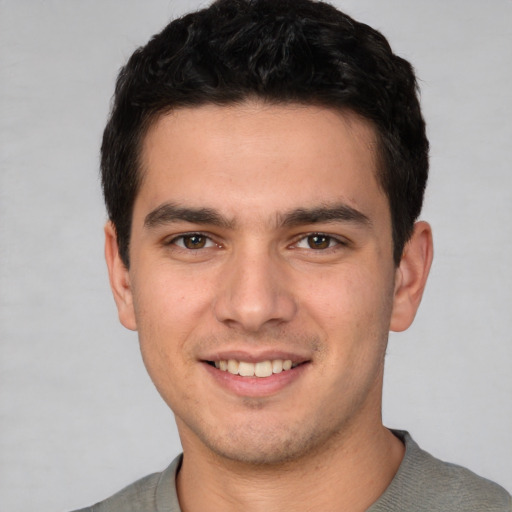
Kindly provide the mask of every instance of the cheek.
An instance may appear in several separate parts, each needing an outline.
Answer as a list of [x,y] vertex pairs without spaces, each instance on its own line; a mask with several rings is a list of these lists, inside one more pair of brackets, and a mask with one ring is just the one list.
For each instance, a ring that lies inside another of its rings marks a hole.
[[325,367],[325,373],[334,376],[331,384],[332,396],[338,396],[340,389],[344,390],[345,395],[353,398],[354,404],[377,386],[380,378],[387,344],[392,303],[393,282],[384,284],[381,273],[379,278],[375,272],[353,267],[350,271],[331,280],[328,292],[324,293],[324,298],[315,304],[316,322],[324,331],[326,352],[322,354],[322,363]]
[[208,308],[209,301],[206,288],[197,283],[178,274],[172,274],[154,265],[151,272],[140,273],[145,278],[140,280],[135,278],[132,286],[135,312],[141,351],[145,365],[157,387],[161,387],[160,383],[164,380],[171,379],[177,374],[182,375],[192,363],[192,355],[188,353],[187,342],[200,326],[205,312]]
[[135,312],[140,330],[145,330],[149,329],[156,334],[161,334],[163,330],[167,336],[173,333],[177,336],[181,336],[192,326],[196,323],[198,318],[210,302],[208,287],[205,280],[191,272],[180,272],[163,264],[154,264],[152,268],[141,273],[142,279],[136,279],[133,287]]
[[323,287],[319,282],[309,297],[309,314],[317,326],[321,329],[326,340],[326,351],[322,358],[324,363],[338,368],[340,378],[346,386],[361,378],[364,373],[370,376],[376,372],[384,356],[387,343],[392,304],[393,280],[383,280],[382,274],[355,266],[330,275],[330,279],[325,280]]
[[[190,322],[185,315],[187,311],[186,298],[174,297],[172,301],[167,300],[167,293],[163,298],[156,293],[151,295],[152,308],[145,306],[137,309],[139,327],[138,332],[141,355],[146,369],[156,389],[170,408],[174,410],[178,404],[188,404],[193,408],[193,385],[194,381],[192,372],[194,360],[191,354],[187,352],[187,341],[194,330],[194,323],[191,318]],[[188,382],[187,386],[183,385]]]
[[337,271],[331,272],[326,276],[319,275],[309,281],[314,284],[307,287],[306,300],[320,316],[330,323],[347,322],[356,327],[363,327],[369,324],[374,324],[377,318],[385,318],[390,315],[393,295],[393,280],[384,276],[381,271],[356,265],[351,265]]

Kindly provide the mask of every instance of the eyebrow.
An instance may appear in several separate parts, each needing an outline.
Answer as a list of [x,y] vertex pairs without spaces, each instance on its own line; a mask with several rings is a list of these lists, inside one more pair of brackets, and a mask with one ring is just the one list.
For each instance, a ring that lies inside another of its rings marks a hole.
[[203,224],[226,228],[232,228],[234,223],[218,213],[214,209],[206,208],[199,208],[181,207],[172,203],[164,203],[153,210],[145,217],[144,224],[145,228],[154,228],[163,225],[175,222],[183,221],[196,224]]
[[[311,208],[298,208],[277,216],[277,225],[284,227],[294,227],[308,224],[336,222],[347,222],[371,227],[372,222],[366,215],[358,210],[343,203],[329,205]],[[234,220],[228,219],[212,208],[202,208],[184,207],[171,203],[164,203],[153,210],[145,217],[144,226],[149,229],[175,222],[186,222],[197,224],[210,225],[227,229],[232,229],[236,226]]]
[[340,203],[335,205],[310,208],[300,208],[292,211],[286,214],[280,219],[280,223],[284,226],[293,227],[300,225],[320,223],[339,222],[347,222],[369,227],[372,225],[370,218],[358,210],[343,203]]

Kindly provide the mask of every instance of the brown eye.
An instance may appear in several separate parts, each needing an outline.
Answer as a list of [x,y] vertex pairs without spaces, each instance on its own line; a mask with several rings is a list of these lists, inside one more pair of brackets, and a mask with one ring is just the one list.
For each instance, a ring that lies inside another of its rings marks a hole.
[[207,242],[207,237],[197,234],[182,236],[183,246],[188,249],[201,249],[205,247]]
[[315,234],[307,237],[308,246],[312,249],[320,250],[329,248],[331,244],[332,238],[328,236],[320,234]]

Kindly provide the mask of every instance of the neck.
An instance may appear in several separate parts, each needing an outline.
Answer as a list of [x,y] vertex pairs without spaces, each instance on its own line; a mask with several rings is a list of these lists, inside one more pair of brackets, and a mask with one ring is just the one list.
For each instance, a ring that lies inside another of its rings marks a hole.
[[364,511],[380,497],[396,473],[405,452],[401,442],[379,422],[372,428],[361,429],[334,440],[314,453],[307,454],[300,460],[269,466],[261,465],[255,466],[214,456],[185,442],[183,463],[177,478],[177,488],[182,512],[197,512],[205,510],[212,512],[227,512],[243,510],[247,512],[267,512],[282,511],[284,502],[289,510],[299,510],[310,509],[312,503],[315,510],[341,510]]

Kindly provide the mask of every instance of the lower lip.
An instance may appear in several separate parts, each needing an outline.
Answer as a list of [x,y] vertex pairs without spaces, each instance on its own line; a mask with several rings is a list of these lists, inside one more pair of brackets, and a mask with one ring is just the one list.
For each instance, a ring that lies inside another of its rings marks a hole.
[[246,397],[264,397],[274,395],[297,380],[304,372],[309,365],[308,363],[301,364],[289,370],[285,370],[279,373],[266,377],[244,377],[220,370],[206,363],[203,363],[204,367],[210,374],[222,387],[235,394]]

